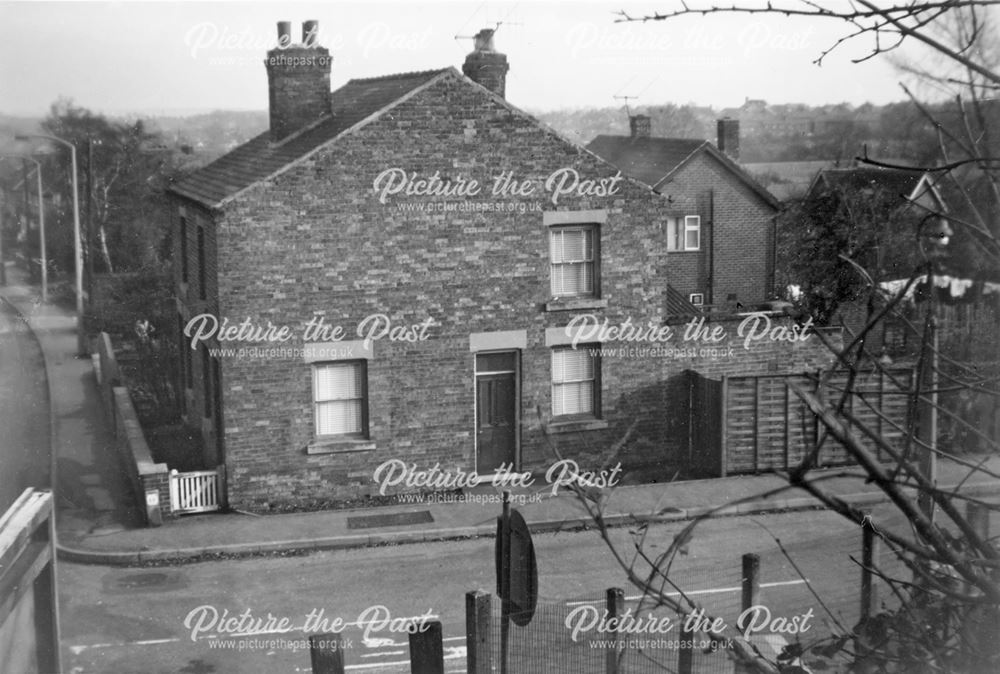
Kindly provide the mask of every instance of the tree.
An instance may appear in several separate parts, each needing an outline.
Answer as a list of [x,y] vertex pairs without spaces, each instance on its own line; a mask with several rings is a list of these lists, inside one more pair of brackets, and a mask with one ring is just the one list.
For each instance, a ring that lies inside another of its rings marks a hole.
[[[779,273],[782,286],[796,285],[801,287],[803,309],[820,325],[831,325],[841,303],[863,301],[870,281],[877,283],[909,276],[913,269],[917,251],[913,233],[920,217],[900,196],[883,186],[870,187],[846,186],[812,194],[792,204],[781,214],[778,245]],[[860,265],[867,274],[860,275],[855,265]]]
[[[786,673],[835,668],[857,672],[960,672],[972,674],[1000,670],[1000,640],[996,639],[996,626],[1000,621],[1000,549],[970,514],[1000,510],[1000,506],[963,494],[939,490],[927,470],[933,458],[946,453],[939,449],[932,421],[940,414],[983,439],[991,452],[1000,451],[1000,442],[938,403],[938,393],[969,392],[997,399],[1000,395],[998,368],[985,369],[941,350],[935,337],[937,320],[932,279],[940,267],[937,251],[954,229],[963,229],[992,270],[999,262],[1000,160],[994,140],[1000,118],[983,94],[1000,88],[1000,72],[988,62],[991,14],[995,1],[947,0],[877,5],[873,0],[849,2],[805,0],[780,4],[692,8],[683,2],[678,10],[637,17],[621,12],[621,21],[665,21],[688,14],[707,15],[723,12],[801,16],[843,23],[845,33],[815,59],[820,63],[845,42],[870,39],[866,60],[894,52],[903,43],[916,42],[938,54],[951,69],[934,71],[938,78],[966,89],[947,116],[912,98],[915,106],[936,131],[938,152],[932,165],[894,168],[931,172],[939,182],[950,182],[963,208],[947,212],[926,204],[910,203],[916,217],[900,224],[913,242],[911,271],[900,285],[887,293],[877,282],[888,261],[857,240],[866,218],[880,217],[893,207],[877,194],[857,195],[840,204],[818,203],[809,215],[816,226],[828,226],[837,244],[820,251],[830,256],[833,301],[839,293],[860,295],[867,309],[862,328],[846,334],[842,344],[826,341],[847,376],[831,400],[816,394],[832,382],[819,374],[814,388],[788,384],[820,423],[822,430],[811,450],[795,468],[783,474],[788,489],[799,488],[814,496],[824,507],[871,533],[893,552],[909,574],[884,575],[875,562],[866,568],[890,588],[897,602],[852,627],[839,628],[825,640],[791,644],[779,659],[767,659],[748,642],[735,638],[733,657],[754,671]],[[892,376],[868,343],[890,316],[906,323],[921,340],[908,396],[911,414],[898,442],[891,442],[858,412],[865,402],[858,383],[873,371]],[[682,613],[697,605],[688,595],[674,596],[682,581],[671,577],[671,565],[703,519],[693,521],[661,552],[652,550],[645,527],[636,532],[633,550],[615,550],[603,518],[603,501],[584,489],[578,495],[630,580],[652,604]],[[838,443],[858,465],[860,478],[879,487],[908,526],[895,528],[828,492],[815,470],[823,446]],[[900,308],[918,287],[926,298],[917,321]],[[972,474],[981,473],[1000,481],[978,461],[951,455]],[[864,153],[857,160],[880,167],[890,165]],[[995,315],[987,328],[994,337],[999,326]]]
[[[168,249],[163,242],[170,231],[164,189],[174,167],[173,153],[163,145],[159,137],[147,131],[142,121],[116,122],[73,104],[69,99],[60,99],[51,106],[49,116],[41,123],[45,133],[68,140],[76,146],[78,155],[81,219],[93,222],[94,231],[82,233],[86,242],[85,254],[95,271],[112,272],[138,269],[146,265],[164,263]],[[68,161],[49,159],[45,174],[54,176],[66,197],[63,203],[72,204]],[[56,247],[65,269],[71,267],[72,237],[68,226],[57,228]],[[73,214],[62,208],[60,220],[64,221]],[[100,259],[100,265],[91,264]]]

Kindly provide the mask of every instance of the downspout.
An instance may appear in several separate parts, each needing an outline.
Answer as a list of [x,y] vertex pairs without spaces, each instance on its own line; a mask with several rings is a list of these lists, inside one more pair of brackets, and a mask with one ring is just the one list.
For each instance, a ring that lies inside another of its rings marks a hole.
[[784,293],[779,293],[776,287],[777,251],[778,221],[778,215],[774,215],[772,218],[771,257],[769,280],[770,293],[771,297],[779,297],[784,299]]
[[714,230],[715,226],[714,217],[714,189],[710,189],[709,198],[708,258],[708,284],[706,296],[706,304],[710,306],[714,305]]

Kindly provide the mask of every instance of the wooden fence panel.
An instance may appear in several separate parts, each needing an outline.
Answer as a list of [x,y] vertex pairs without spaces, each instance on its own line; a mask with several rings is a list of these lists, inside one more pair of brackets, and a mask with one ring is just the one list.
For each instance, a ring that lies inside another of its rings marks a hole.
[[726,441],[728,460],[727,473],[742,473],[755,471],[757,463],[756,442],[757,411],[756,402],[756,378],[751,377],[729,378],[726,405]]
[[[731,377],[727,379],[720,415],[724,422],[721,446],[725,448],[724,469],[720,474],[747,473],[794,467],[814,448],[819,431],[818,419],[787,385],[792,383],[815,394],[831,406],[839,403],[850,380],[847,371],[824,372],[821,387],[816,391],[816,379],[807,375],[766,375]],[[854,380],[851,393],[844,402],[844,408],[890,443],[898,446],[905,428],[908,409],[906,391],[912,376],[908,370],[898,370],[888,374],[877,372],[861,372]],[[848,465],[854,461],[839,443],[830,440],[825,442],[819,458],[819,465],[830,466]],[[888,458],[878,451],[874,441],[857,430],[856,437],[883,460]],[[699,400],[692,396],[691,405],[699,405]]]
[[787,454],[788,400],[787,396],[789,392],[783,377],[763,376],[756,378],[757,396],[757,407],[756,411],[757,429],[756,435],[757,445],[757,470],[782,469],[787,467],[788,459]]

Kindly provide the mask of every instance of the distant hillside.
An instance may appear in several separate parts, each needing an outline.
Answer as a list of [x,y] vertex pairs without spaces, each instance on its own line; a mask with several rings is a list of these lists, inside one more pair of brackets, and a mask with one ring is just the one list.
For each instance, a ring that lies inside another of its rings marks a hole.
[[[895,157],[923,163],[936,155],[937,143],[933,131],[911,103],[898,103],[881,106],[844,104],[817,106],[798,104],[770,104],[765,101],[748,99],[742,106],[717,110],[705,106],[668,104],[633,107],[631,112],[650,115],[653,136],[715,140],[717,118],[727,116],[741,121],[741,161],[751,163],[768,162],[847,161],[867,150],[872,156]],[[202,114],[142,116],[150,130],[160,132],[168,145],[183,148],[195,165],[210,161],[267,129],[268,111],[236,111],[218,110]],[[629,134],[628,111],[623,107],[614,107],[531,111],[535,116],[575,143],[586,144],[599,134]],[[17,133],[36,132],[41,119],[0,115],[0,134],[10,137]]]
[[268,111],[232,111],[218,110],[213,112],[188,116],[159,116],[148,119],[150,128],[161,133],[167,143],[187,148],[202,161],[209,161],[229,151],[266,130],[268,123]]
[[40,124],[43,118],[37,117],[28,117],[7,115],[0,113],[0,135],[10,138],[19,134],[25,134],[36,133],[40,131]]
[[[717,119],[724,117],[738,119],[741,124],[741,162],[812,161],[821,160],[848,161],[868,149],[870,154],[922,161],[935,156],[937,145],[933,131],[911,103],[854,106],[847,104],[809,106],[801,104],[769,104],[765,101],[748,99],[742,107],[717,110],[704,106],[666,104],[633,108],[632,112],[650,115],[653,136],[715,140]],[[571,140],[584,145],[600,134],[628,135],[628,112],[624,107],[534,112],[537,117]]]

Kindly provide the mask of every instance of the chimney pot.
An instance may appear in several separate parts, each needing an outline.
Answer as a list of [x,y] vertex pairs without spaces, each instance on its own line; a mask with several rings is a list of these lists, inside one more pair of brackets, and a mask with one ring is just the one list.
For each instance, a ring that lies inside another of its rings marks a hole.
[[505,97],[505,87],[506,75],[509,69],[506,55],[495,51],[493,41],[494,29],[481,29],[474,38],[474,50],[468,54],[462,68],[463,74],[501,97]]
[[478,52],[493,52],[494,50],[493,38],[495,31],[494,29],[482,29],[474,37],[474,49]]
[[314,20],[304,21],[302,25],[302,43],[307,47],[313,47],[317,44],[318,34],[318,21]]
[[630,133],[632,138],[647,138],[651,136],[651,118],[647,115],[634,115],[629,117],[630,125]]
[[291,44],[291,22],[287,21],[282,21],[277,23],[278,43],[278,47],[283,48]]

